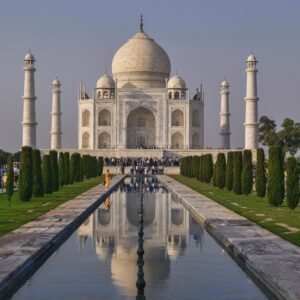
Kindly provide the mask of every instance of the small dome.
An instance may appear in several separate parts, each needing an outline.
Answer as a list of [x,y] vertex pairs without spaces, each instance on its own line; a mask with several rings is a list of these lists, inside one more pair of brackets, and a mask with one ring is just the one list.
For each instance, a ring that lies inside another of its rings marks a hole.
[[247,62],[256,62],[256,56],[255,58],[254,54],[251,53],[248,57],[247,60]]
[[105,75],[101,76],[97,82],[96,88],[110,89],[114,89],[115,87],[115,83],[111,76],[107,75],[109,74],[103,74]]
[[221,84],[222,87],[229,87],[229,85],[228,81],[224,80],[223,80]]
[[178,75],[177,74],[173,76],[168,82],[168,89],[186,89],[186,84],[184,80]]
[[29,51],[25,56],[24,60],[34,61],[35,60],[33,54]]
[[60,81],[57,79],[59,78],[55,78],[52,83],[52,85],[60,85]]

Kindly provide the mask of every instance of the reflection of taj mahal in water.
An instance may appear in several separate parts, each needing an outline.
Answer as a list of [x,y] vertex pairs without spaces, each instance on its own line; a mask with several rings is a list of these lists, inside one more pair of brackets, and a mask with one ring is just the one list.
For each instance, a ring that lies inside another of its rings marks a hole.
[[[96,253],[100,260],[110,260],[111,266],[111,275],[114,282],[118,287],[124,288],[130,290],[133,294],[136,290],[135,283],[137,270],[136,263],[137,234],[139,225],[138,210],[140,201],[136,193],[124,192],[119,190],[111,195],[86,221],[78,230],[78,239],[81,247],[83,247],[85,240],[89,237],[92,239],[95,246]],[[185,250],[189,242],[189,237],[191,233],[198,244],[201,246],[203,235],[202,227],[193,220],[189,215],[188,211],[180,204],[171,198],[171,194],[166,191],[162,193],[160,192],[145,193],[144,200],[144,239],[145,259],[144,271],[148,278],[154,278],[157,282],[169,278],[170,266],[170,261],[178,260]],[[130,178],[125,179],[129,185]],[[150,252],[152,259],[149,260]]]

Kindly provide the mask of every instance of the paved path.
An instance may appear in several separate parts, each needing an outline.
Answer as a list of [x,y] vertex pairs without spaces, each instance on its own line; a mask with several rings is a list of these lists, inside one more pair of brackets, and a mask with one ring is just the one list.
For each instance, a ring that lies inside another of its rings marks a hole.
[[[34,221],[28,223],[8,234],[0,238],[0,299],[4,299],[13,290],[15,286],[23,282],[31,274],[55,251],[94,210],[105,198],[110,191],[101,184],[67,202],[39,217]],[[112,178],[110,188],[115,188],[124,176],[118,175]]]
[[192,214],[195,218],[203,224],[209,232],[228,252],[240,266],[248,271],[252,277],[258,281],[262,286],[271,292],[270,296],[276,299],[285,299],[300,300],[300,248],[282,239],[278,236],[264,229],[243,217],[235,213],[184,185],[165,175],[157,176]]

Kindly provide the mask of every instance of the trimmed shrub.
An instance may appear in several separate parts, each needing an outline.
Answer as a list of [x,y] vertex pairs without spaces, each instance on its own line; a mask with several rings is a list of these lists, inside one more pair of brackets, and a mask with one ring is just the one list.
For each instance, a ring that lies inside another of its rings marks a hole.
[[97,172],[98,174],[97,167],[97,159],[94,155],[92,158],[92,176],[93,178],[97,177]]
[[51,168],[50,155],[44,155],[42,161],[42,168],[43,186],[43,190],[45,194],[51,194],[52,192],[52,175]]
[[260,149],[257,149],[257,153],[256,172],[256,178],[255,183],[257,196],[262,198],[265,197],[266,193],[266,188],[267,180],[265,166],[265,158],[264,151],[262,148],[258,148]]
[[216,182],[218,187],[222,189],[225,187],[226,179],[226,159],[224,153],[219,153],[217,157],[218,164],[217,169],[217,174],[216,178],[217,182]]
[[267,195],[270,205],[275,206],[281,205],[283,201],[284,197],[284,155],[282,149],[279,147],[274,146],[269,148],[269,155],[268,172],[268,176]]
[[66,171],[65,171],[64,154],[65,153],[61,152],[59,154],[59,167],[58,165],[59,171],[59,185],[60,187],[64,186],[65,182],[65,178],[64,178]]
[[218,164],[218,158],[215,162],[214,166],[213,175],[213,186],[216,187],[217,187],[217,178],[218,170],[218,166],[219,162]]
[[70,179],[72,183],[75,182],[79,182],[81,179],[80,171],[81,167],[80,168],[81,163],[80,162],[81,158],[79,153],[74,153],[71,155],[70,172]]
[[211,154],[207,154],[206,157],[206,163],[205,161],[206,167],[206,182],[209,183],[210,183],[211,179],[213,175],[213,167],[214,169],[213,163],[213,159]]
[[63,153],[64,157],[64,185],[68,185],[70,182],[70,156],[69,152],[65,152]]
[[69,183],[72,184],[74,183],[74,179],[75,165],[75,159],[74,154],[75,153],[71,154],[70,159],[70,168],[69,179]]
[[233,176],[234,158],[234,152],[228,152],[227,155],[226,173],[226,187],[228,191],[231,191],[233,188]]
[[233,191],[237,194],[242,194],[241,176],[242,172],[242,152],[240,151],[238,151],[234,153],[234,167]]
[[32,152],[32,148],[27,146],[23,146],[25,147],[22,147],[21,156],[21,162],[19,180],[18,191],[19,189],[19,199],[22,201],[30,201],[32,197],[33,187],[33,173]]
[[79,181],[83,182],[82,181],[84,180],[85,176],[84,177],[85,169],[85,165],[84,158],[82,157],[80,157],[80,172]]
[[40,150],[36,149],[35,148],[32,152],[33,158],[33,196],[39,197],[43,197],[44,195],[43,181],[41,165],[41,155]]
[[51,167],[52,179],[52,190],[53,192],[58,191],[59,187],[59,179],[58,164],[58,160],[57,151],[53,150],[52,150],[50,151],[49,151]]
[[298,206],[300,193],[299,192],[299,174],[297,168],[297,160],[293,157],[289,157],[287,161],[287,169],[286,190],[286,195],[288,207],[294,212],[294,209]]
[[14,190],[14,174],[13,161],[13,157],[11,154],[8,158],[8,165],[6,185],[6,193],[8,201],[9,207],[11,204],[11,197],[13,196]]
[[248,195],[252,192],[253,184],[253,171],[252,158],[252,154],[251,150],[247,150],[247,149],[243,151],[243,159],[242,178],[242,190],[243,194]]

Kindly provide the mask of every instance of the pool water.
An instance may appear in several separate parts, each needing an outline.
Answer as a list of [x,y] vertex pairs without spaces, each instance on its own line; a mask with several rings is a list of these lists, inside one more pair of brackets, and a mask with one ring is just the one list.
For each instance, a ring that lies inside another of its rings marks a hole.
[[[137,294],[136,284],[137,276],[137,256],[136,252],[138,239],[140,195],[137,191],[139,185],[127,178],[124,185],[116,191],[112,193],[78,229],[14,295],[12,299],[39,299],[135,299]],[[162,187],[158,188],[157,183],[151,179],[145,179],[146,185],[143,203],[144,207],[144,278],[146,282],[145,295],[146,299],[206,299],[228,299],[232,300],[253,299],[257,300],[266,298],[247,275],[240,269],[228,255],[190,215],[188,211],[178,202]]]

